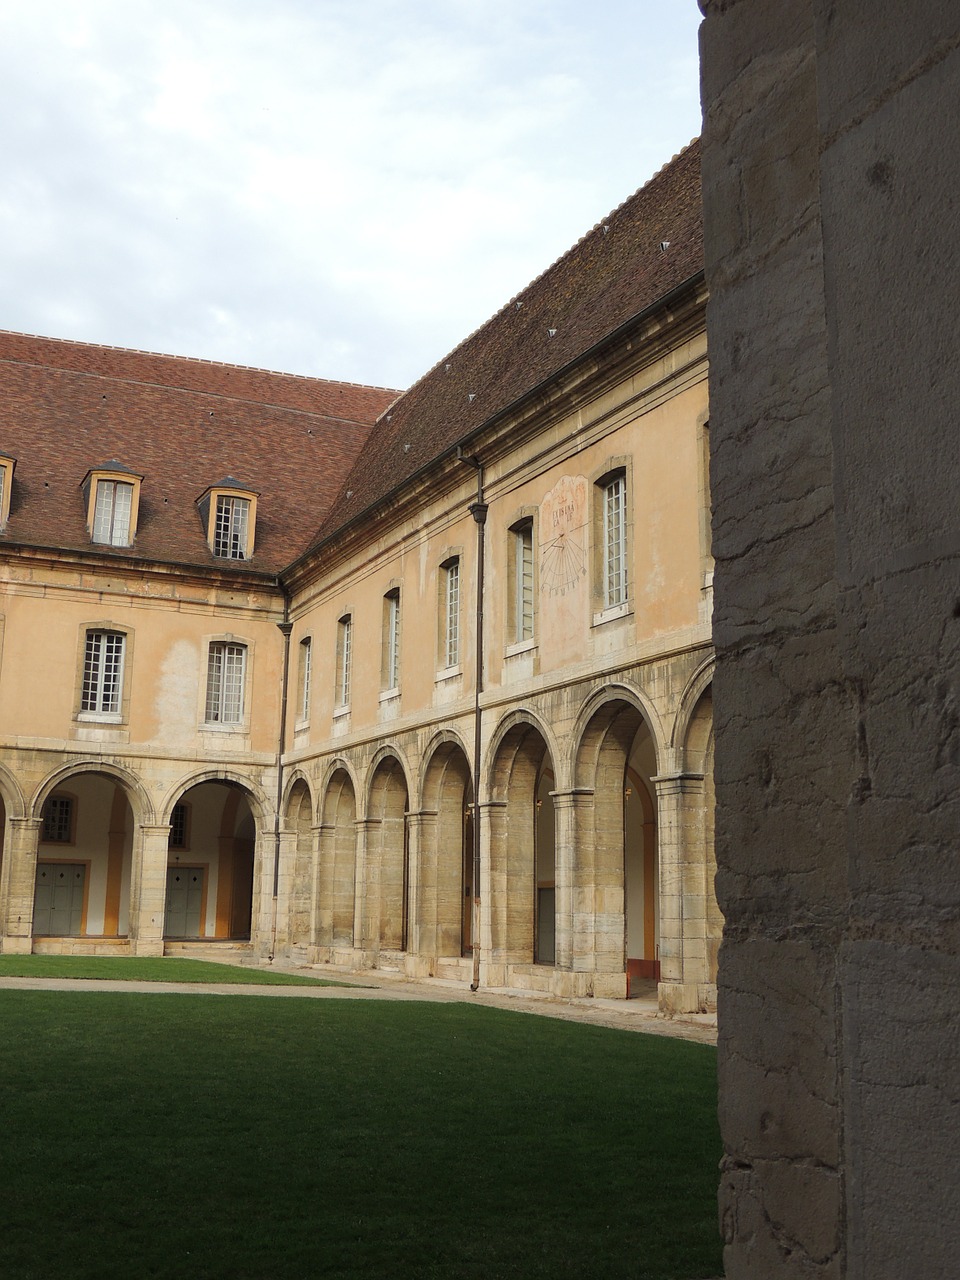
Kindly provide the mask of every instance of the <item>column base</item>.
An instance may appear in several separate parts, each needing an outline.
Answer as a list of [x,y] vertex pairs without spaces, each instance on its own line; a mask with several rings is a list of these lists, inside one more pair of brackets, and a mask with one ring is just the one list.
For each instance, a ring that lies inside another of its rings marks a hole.
[[0,942],[0,954],[9,955],[27,955],[32,954],[33,946],[33,941],[31,937],[27,937],[12,935],[5,935]]
[[715,983],[693,983],[659,982],[658,987],[658,1003],[659,1011],[664,1014],[699,1013],[715,1012],[717,1005],[717,991]]

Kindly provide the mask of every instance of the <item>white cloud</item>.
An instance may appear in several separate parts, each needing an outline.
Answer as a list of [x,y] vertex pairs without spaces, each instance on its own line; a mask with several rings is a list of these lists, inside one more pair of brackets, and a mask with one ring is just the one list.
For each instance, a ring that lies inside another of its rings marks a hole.
[[0,326],[394,385],[408,384],[545,267],[697,132],[696,5],[609,0],[601,15],[569,0],[272,0],[39,0],[0,16],[0,83],[5,180],[0,202],[0,274],[5,284]]

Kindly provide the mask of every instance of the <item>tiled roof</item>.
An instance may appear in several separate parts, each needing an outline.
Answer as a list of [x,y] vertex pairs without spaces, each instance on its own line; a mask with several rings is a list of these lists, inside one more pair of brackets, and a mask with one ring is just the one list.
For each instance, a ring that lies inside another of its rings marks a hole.
[[325,541],[360,513],[374,506],[428,464],[666,295],[703,270],[703,250],[699,140],[695,140],[657,174],[405,393],[381,418],[361,452],[319,535]]
[[[275,573],[301,553],[328,512],[376,417],[396,398],[397,392],[183,358],[0,332],[0,451],[17,459],[10,518],[0,543],[83,550],[118,558],[134,558]],[[102,468],[105,458],[143,476],[136,546],[129,549],[92,546],[87,528],[81,485],[88,470]],[[254,557],[246,563],[215,559],[208,550],[195,499],[227,474],[260,495]]]

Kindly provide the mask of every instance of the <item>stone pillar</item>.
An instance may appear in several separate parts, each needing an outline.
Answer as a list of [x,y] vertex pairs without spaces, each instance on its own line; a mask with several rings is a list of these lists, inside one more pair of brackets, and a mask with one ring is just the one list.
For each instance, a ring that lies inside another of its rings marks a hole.
[[314,952],[314,960],[316,960],[315,950],[319,941],[319,901],[321,877],[321,864],[322,834],[325,828],[320,825],[313,825],[310,830],[311,840],[311,871],[309,881],[309,944]]
[[576,797],[574,792],[550,792],[554,807],[555,829],[555,857],[556,913],[555,964],[558,969],[569,970],[573,968],[573,891],[576,845]]
[[506,868],[503,852],[505,848],[507,804],[502,801],[489,801],[480,803],[481,838],[480,861],[480,891],[481,983],[486,986],[505,986],[507,978],[505,955],[507,929]]
[[130,923],[130,938],[134,955],[162,957],[167,869],[170,825],[140,825],[133,850]]
[[725,1150],[721,1202],[728,1280],[903,1280],[956,1275],[960,1233],[955,1201],[960,1172],[960,598],[957,300],[960,295],[955,237],[960,152],[944,138],[960,87],[960,8],[939,0],[861,5],[824,0],[701,0],[704,198],[712,450],[718,902],[726,918],[719,973],[721,1128]]
[[32,949],[32,926],[39,839],[43,821],[38,818],[10,818],[8,829],[10,836],[9,847],[4,849],[4,878],[6,885],[6,908],[1,949],[4,954],[30,954]]
[[276,935],[274,945],[274,955],[287,954],[293,939],[292,914],[295,908],[294,893],[295,870],[297,855],[298,835],[296,831],[281,829],[279,840],[279,863],[278,890],[276,906]]
[[355,948],[362,950],[361,965],[376,968],[379,957],[380,935],[380,845],[382,822],[378,819],[361,819],[356,821],[357,835],[355,913],[354,940]]
[[703,854],[704,775],[677,773],[653,778],[658,804],[658,846],[660,893],[660,960],[661,970],[658,997],[661,1010],[668,1013],[700,1011],[713,1004],[713,988],[709,981],[706,948],[706,887]]
[[[335,823],[322,823],[316,828],[318,849],[317,860],[316,885],[314,899],[314,939],[320,947],[332,947],[334,943],[334,908],[337,828]],[[356,896],[353,907],[356,915]],[[358,938],[354,928],[354,942]],[[357,865],[353,875],[357,878]]]
[[431,976],[434,972],[438,948],[436,827],[437,823],[436,810],[407,813],[407,940],[405,972],[412,977]]

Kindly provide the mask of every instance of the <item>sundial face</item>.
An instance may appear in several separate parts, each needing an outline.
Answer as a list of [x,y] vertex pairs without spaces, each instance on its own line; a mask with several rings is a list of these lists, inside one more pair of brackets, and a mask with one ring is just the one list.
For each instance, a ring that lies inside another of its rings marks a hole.
[[542,589],[552,596],[562,596],[575,589],[587,572],[586,532],[587,528],[587,491],[585,478],[581,476],[564,476],[542,500],[540,517],[540,580]]

